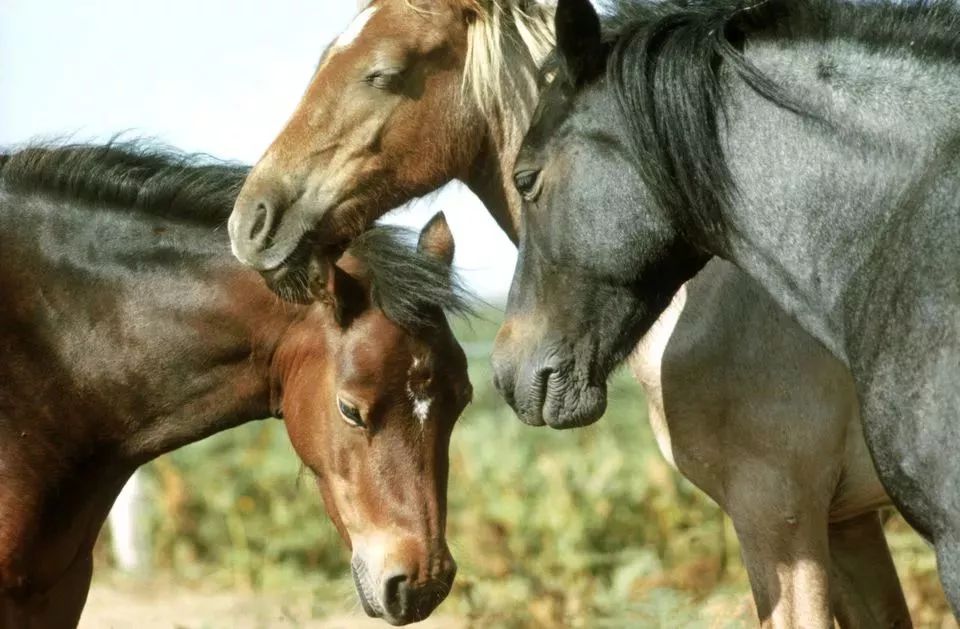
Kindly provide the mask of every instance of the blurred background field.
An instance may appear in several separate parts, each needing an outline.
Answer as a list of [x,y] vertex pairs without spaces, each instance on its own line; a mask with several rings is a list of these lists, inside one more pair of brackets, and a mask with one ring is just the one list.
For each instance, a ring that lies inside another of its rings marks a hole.
[[[490,308],[479,319],[457,323],[458,336],[471,356],[470,371],[476,395],[454,432],[451,455],[448,538],[460,568],[455,588],[432,627],[751,627],[757,624],[733,528],[717,506],[673,471],[658,452],[646,420],[641,388],[623,371],[613,380],[608,414],[592,427],[563,433],[521,425],[492,389],[488,352],[501,315]],[[131,580],[115,570],[104,538],[98,550],[98,570],[84,627],[147,619],[145,609],[160,621],[154,626],[187,627],[355,626],[359,609],[348,570],[349,555],[325,515],[311,474],[301,469],[280,422],[271,420],[245,426],[168,455],[146,468],[152,571],[141,580]],[[938,586],[932,552],[897,516],[888,521],[888,535],[918,627],[955,627]],[[123,600],[155,600],[155,607],[124,607]]]

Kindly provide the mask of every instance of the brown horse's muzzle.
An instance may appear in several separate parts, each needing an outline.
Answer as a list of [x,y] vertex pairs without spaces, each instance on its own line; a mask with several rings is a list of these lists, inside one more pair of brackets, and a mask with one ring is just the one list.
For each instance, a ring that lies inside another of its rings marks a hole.
[[400,543],[388,546],[381,540],[354,540],[354,552],[351,564],[354,581],[364,611],[371,617],[381,618],[393,625],[404,625],[425,619],[449,594],[458,568],[444,542],[442,550],[437,556],[429,555],[426,561],[419,560],[414,552],[403,552],[407,548],[414,549],[420,545]]
[[[309,231],[313,229],[322,215],[315,207],[309,207],[302,195],[296,188],[274,175],[274,163],[266,159],[251,171],[236,200],[227,225],[233,254],[242,263],[261,272],[275,270],[283,266],[293,255]],[[285,175],[288,179],[294,175]]]

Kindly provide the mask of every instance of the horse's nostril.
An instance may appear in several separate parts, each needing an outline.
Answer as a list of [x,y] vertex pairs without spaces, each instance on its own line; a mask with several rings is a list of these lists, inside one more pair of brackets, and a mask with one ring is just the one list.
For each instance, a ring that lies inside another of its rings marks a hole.
[[383,595],[384,607],[395,615],[400,615],[404,612],[406,596],[408,592],[408,577],[404,574],[396,574],[389,577],[384,580],[384,590]]
[[251,225],[248,236],[251,241],[261,241],[266,239],[266,235],[269,228],[268,224],[268,220],[270,216],[270,209],[266,202],[260,201],[257,205],[254,212],[254,219]]

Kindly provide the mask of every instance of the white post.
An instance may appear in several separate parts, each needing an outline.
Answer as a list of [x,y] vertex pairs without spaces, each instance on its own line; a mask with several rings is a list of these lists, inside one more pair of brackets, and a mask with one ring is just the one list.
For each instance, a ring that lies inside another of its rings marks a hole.
[[149,570],[150,552],[147,527],[142,512],[145,499],[141,475],[139,468],[130,478],[119,494],[108,516],[108,523],[110,527],[113,553],[117,565],[122,571],[134,574],[144,574]]

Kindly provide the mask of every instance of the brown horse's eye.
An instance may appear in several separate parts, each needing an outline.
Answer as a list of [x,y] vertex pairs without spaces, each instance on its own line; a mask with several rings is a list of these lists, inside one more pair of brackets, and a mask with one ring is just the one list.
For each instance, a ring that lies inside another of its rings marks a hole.
[[376,70],[369,73],[365,78],[365,82],[377,89],[384,90],[396,89],[400,84],[402,76],[402,70],[388,69],[386,70]]
[[349,403],[344,401],[338,397],[338,408],[341,415],[345,422],[354,427],[364,428],[365,424],[359,409],[355,406]]

